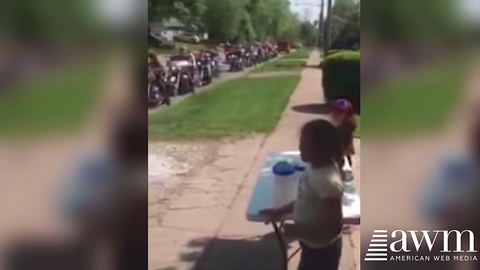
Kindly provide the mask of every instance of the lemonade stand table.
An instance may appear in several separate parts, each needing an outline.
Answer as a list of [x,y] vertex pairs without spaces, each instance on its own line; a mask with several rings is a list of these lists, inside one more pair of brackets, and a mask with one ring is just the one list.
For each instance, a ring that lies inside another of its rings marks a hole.
[[[285,152],[273,153],[268,156],[258,178],[249,202],[246,213],[247,220],[253,222],[267,222],[266,218],[260,214],[260,211],[270,208],[278,208],[290,202],[280,202],[275,197],[276,188],[275,181],[275,176],[273,173],[272,168],[277,162],[282,161],[289,160],[297,163],[301,163],[299,152],[293,151],[291,152]],[[344,194],[342,200],[342,208],[344,219],[344,223],[351,223],[358,224],[360,221],[360,198],[353,184],[353,181],[344,183]],[[285,221],[292,220],[292,215],[287,215],[277,222],[271,222],[282,252],[282,268],[286,270],[288,267],[288,260],[299,251],[297,250],[292,256],[288,257],[288,251],[281,230]],[[351,170],[347,163],[343,170]],[[293,184],[291,188],[295,188]]]

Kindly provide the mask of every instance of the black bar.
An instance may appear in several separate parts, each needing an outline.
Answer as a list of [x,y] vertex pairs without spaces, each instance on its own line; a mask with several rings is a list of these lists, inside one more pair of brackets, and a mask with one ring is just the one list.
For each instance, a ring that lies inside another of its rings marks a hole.
[[287,248],[284,241],[282,234],[276,222],[272,222],[272,225],[274,229],[276,235],[281,249],[282,255],[282,270],[288,270],[288,259]]

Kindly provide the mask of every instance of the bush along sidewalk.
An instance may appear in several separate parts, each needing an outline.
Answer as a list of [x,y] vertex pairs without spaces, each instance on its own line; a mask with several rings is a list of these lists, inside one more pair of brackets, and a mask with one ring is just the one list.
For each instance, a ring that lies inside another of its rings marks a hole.
[[360,52],[356,51],[350,51],[342,50],[327,55],[323,62],[320,64],[323,71],[323,83],[324,95],[329,102],[339,98],[344,98],[350,100],[354,106],[357,113],[360,114]]

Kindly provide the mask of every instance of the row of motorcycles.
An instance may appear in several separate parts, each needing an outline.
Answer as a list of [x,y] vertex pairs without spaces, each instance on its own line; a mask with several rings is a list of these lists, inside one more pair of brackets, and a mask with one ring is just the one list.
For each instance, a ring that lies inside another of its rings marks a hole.
[[227,60],[230,66],[230,72],[242,71],[246,68],[252,67],[269,60],[278,56],[278,49],[274,46],[254,46],[245,48],[245,47],[229,49],[226,54]]
[[[167,64],[167,69],[163,68],[160,63],[149,65],[148,80],[148,101],[149,107],[154,107],[162,105],[170,105],[172,97],[195,93],[195,88],[201,86],[210,84],[214,78],[219,76],[220,72],[219,67],[218,54],[211,52],[204,52],[194,57],[191,55],[185,54],[175,55],[170,58]],[[154,61],[156,61],[156,55]]]
[[[220,75],[219,56],[215,51],[204,51],[195,56],[184,52],[178,55],[171,56],[165,68],[159,63],[155,55],[149,55],[148,90],[148,101],[149,107],[154,107],[162,105],[170,105],[172,97],[179,96],[191,93],[195,93],[195,88],[210,84],[212,80]],[[226,57],[226,63],[230,66],[229,71],[232,72],[242,71],[246,68],[251,67],[269,60],[278,56],[278,49],[274,46],[264,46],[237,46],[228,48],[224,48]]]

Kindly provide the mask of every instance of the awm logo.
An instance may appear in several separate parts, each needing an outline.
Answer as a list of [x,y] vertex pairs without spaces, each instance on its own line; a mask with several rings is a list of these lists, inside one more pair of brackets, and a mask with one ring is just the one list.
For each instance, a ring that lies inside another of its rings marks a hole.
[[[474,233],[468,229],[461,232],[457,230],[445,231],[447,230],[420,230],[410,230],[406,231],[400,230],[396,230],[391,233],[392,242],[388,241],[388,230],[375,230],[370,243],[364,261],[387,261],[389,253],[392,253],[389,255],[398,255],[398,253],[402,253],[419,252],[422,246],[427,248],[429,252],[431,252],[437,240],[437,237],[444,239],[439,241],[438,241],[437,245],[442,245],[441,253],[458,253],[463,252],[469,253],[478,252],[475,250],[474,237]],[[466,246],[462,245],[462,237],[463,235],[463,241],[468,240],[468,245]],[[452,243],[455,244],[453,251],[448,245]],[[413,243],[414,249],[408,246],[408,243]],[[455,237],[453,242],[449,241],[449,237]],[[462,246],[467,249],[463,251]],[[408,241],[410,237],[412,241]],[[457,256],[454,256],[454,261]]]
[[368,251],[366,255],[365,261],[387,261],[387,230],[375,230],[368,248]]

